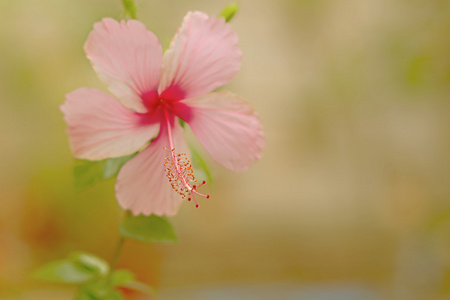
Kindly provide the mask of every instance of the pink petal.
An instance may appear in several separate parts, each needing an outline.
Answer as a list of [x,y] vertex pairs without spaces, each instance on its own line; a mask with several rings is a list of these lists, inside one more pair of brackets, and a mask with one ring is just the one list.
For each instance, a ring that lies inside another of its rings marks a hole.
[[257,114],[244,100],[228,92],[224,92],[213,93],[194,99],[180,101],[191,108],[191,118],[187,121],[197,138],[216,162],[229,169],[238,172],[246,171],[250,164],[258,160],[262,157],[262,150],[265,145],[263,129]]
[[241,52],[237,44],[238,40],[237,34],[232,31],[230,25],[222,18],[211,17],[199,12],[190,12],[186,16],[182,25],[165,54],[163,60],[163,73],[158,91],[160,95],[167,89],[174,89],[183,91],[183,99],[199,96],[209,92],[231,80],[240,68]]
[[137,112],[142,113],[148,111],[142,102],[141,97],[145,93],[156,90],[160,76],[162,60],[162,49],[156,37],[152,32],[148,31],[142,23],[136,20],[122,21],[120,23],[110,18],[106,18],[94,25],[94,30],[91,32],[85,45],[85,51],[99,77],[108,85],[110,90],[119,97],[125,106]]
[[[130,210],[134,215],[142,214],[146,215],[155,214],[160,216],[165,215],[175,215],[183,198],[173,190],[165,173],[165,158],[170,156],[167,132],[166,128],[162,127],[160,134],[149,146],[124,165],[120,171],[116,183],[116,196],[123,209]],[[178,122],[175,122],[175,126],[172,131],[175,149],[179,153],[189,153],[188,147],[184,138],[182,130]]]
[[75,157],[84,159],[95,160],[99,160],[112,157],[118,157],[134,153],[141,148],[153,137],[157,135],[159,128],[159,123],[143,122],[142,116],[127,109],[115,98],[105,93],[95,89],[81,88],[71,93],[66,95],[66,101],[61,107],[65,120],[68,125],[69,142]]

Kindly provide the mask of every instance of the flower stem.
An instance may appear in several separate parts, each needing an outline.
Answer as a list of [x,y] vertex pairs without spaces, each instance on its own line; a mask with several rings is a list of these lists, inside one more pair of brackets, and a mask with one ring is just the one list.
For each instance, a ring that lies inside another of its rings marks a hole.
[[[120,237],[116,245],[116,246],[113,258],[112,257],[110,268],[111,266],[111,270],[114,270],[117,265],[118,261],[119,261],[120,255],[123,245],[125,239],[123,235],[120,232]],[[122,222],[126,219],[130,217],[131,213],[128,211],[124,211],[122,218]]]
[[122,236],[121,236],[118,241],[118,242],[116,246],[115,252],[111,262],[111,270],[114,270],[117,265],[118,262],[120,257],[120,253],[122,249],[124,241],[124,237]]

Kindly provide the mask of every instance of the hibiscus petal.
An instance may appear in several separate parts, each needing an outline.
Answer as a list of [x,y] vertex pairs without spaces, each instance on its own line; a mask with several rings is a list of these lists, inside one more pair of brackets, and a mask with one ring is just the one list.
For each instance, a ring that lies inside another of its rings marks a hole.
[[[162,128],[159,136],[145,149],[123,166],[118,175],[115,188],[116,190],[116,196],[122,208],[130,211],[135,215],[142,214],[146,215],[155,214],[159,216],[166,215],[173,215],[177,212],[183,198],[173,190],[165,173],[165,158],[170,156],[170,148],[166,129]],[[183,131],[177,121],[172,131],[174,146],[178,153],[185,153],[189,156],[189,150],[183,135]]]
[[237,44],[238,40],[237,34],[232,31],[230,25],[226,23],[224,18],[209,17],[205,14],[198,12],[190,12],[186,16],[182,25],[165,54],[163,60],[163,73],[158,91],[161,95],[167,89],[172,95],[172,89],[183,92],[183,97],[177,100],[190,98],[202,95],[209,92],[231,80],[239,69],[242,54]]
[[110,91],[120,98],[125,106],[137,112],[143,113],[147,111],[146,107],[142,104],[141,96],[146,93],[156,90],[160,77],[162,60],[162,49],[156,37],[152,32],[148,31],[142,23],[136,20],[122,21],[120,23],[110,18],[106,18],[94,25],[94,29],[90,34],[85,45],[85,51],[99,77],[109,86]]
[[159,123],[151,122],[147,119],[143,122],[142,116],[126,108],[115,98],[101,91],[95,89],[81,88],[66,95],[66,101],[61,107],[65,120],[68,125],[69,142],[75,157],[84,159],[95,160],[99,160],[112,157],[118,157],[134,153],[145,145],[150,139],[158,134],[159,128]]
[[251,164],[262,157],[262,150],[265,145],[265,140],[261,123],[257,114],[244,100],[228,92],[224,92],[212,93],[195,99],[180,101],[189,106],[191,110],[191,117],[187,121],[195,135],[207,151],[216,162],[229,169],[238,172],[246,171]]

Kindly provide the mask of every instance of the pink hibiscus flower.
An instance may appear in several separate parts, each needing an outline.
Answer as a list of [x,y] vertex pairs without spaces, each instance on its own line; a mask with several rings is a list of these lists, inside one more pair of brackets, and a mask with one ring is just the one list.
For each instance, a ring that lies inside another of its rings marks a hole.
[[195,196],[210,197],[199,192],[198,188],[205,182],[197,184],[189,160],[190,154],[178,118],[186,122],[200,142],[215,161],[228,169],[239,172],[244,171],[254,162],[261,158],[261,153],[265,143],[262,126],[256,113],[244,100],[226,91],[208,93],[232,79],[240,67],[241,53],[237,43],[239,39],[223,18],[209,17],[201,12],[190,12],[185,17],[182,25],[165,54],[155,35],[146,29],[140,21],[133,20],[118,22],[112,19],[104,19],[95,25],[85,45],[85,51],[99,77],[107,84],[109,89],[119,100],[99,90],[82,88],[66,95],[66,101],[61,107],[67,123],[71,149],[78,159],[99,160],[140,152],[123,166],[118,175],[115,188],[119,205],[135,214],[172,215],[176,213],[183,197],[196,201]]

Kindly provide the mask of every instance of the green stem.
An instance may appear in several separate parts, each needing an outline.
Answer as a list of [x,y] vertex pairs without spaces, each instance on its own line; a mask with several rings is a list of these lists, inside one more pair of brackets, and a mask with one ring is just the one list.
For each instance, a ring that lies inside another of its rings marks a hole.
[[117,265],[118,262],[120,257],[120,253],[122,249],[124,241],[124,237],[122,236],[121,236],[116,246],[115,252],[113,258],[111,262],[111,270],[114,270]]
[[[113,258],[112,259],[110,267],[111,267],[111,270],[114,270],[119,260],[121,251],[125,240],[124,236],[119,232],[120,236],[120,237],[117,243]],[[123,214],[122,218],[122,222],[131,216],[131,212],[129,211],[124,211]]]

